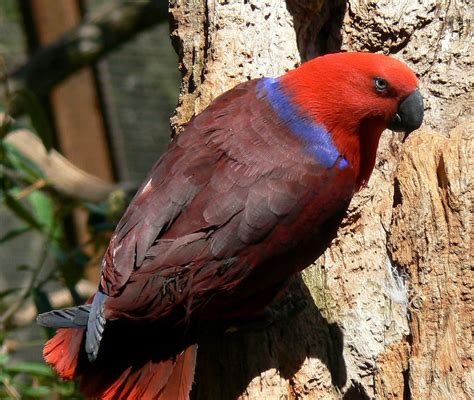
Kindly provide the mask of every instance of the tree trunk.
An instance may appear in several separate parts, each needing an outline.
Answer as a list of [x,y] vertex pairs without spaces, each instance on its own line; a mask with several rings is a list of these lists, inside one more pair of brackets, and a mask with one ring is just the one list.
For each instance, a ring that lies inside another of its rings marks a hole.
[[472,169],[469,164],[473,158],[472,95],[469,91],[473,52],[469,26],[472,16],[467,0],[458,1],[444,0],[392,2],[388,1],[232,0],[171,1],[172,37],[180,56],[180,66],[183,76],[180,100],[172,124],[175,133],[195,114],[203,110],[213,98],[242,81],[263,76],[278,76],[309,58],[341,49],[385,52],[403,59],[418,72],[426,105],[425,127],[402,144],[398,136],[387,131],[380,145],[378,163],[368,186],[356,195],[336,239],[323,256],[294,281],[285,306],[290,309],[305,306],[301,313],[286,312],[286,317],[267,329],[249,333],[209,334],[200,345],[194,398],[199,399],[368,399],[467,399],[473,397],[472,292],[472,263],[469,259],[470,235],[468,194],[472,192]]

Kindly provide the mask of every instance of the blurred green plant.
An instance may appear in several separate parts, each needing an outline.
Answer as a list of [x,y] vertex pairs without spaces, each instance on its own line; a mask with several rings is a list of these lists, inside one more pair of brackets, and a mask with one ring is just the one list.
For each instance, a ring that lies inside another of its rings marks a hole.
[[73,381],[60,381],[50,367],[42,363],[28,362],[11,362],[9,355],[4,353],[0,355],[0,399],[42,399],[47,398],[78,399],[82,398],[78,395],[77,383]]
[[[32,260],[30,264],[16,266],[17,271],[28,276],[23,287],[9,288],[0,293],[0,399],[75,399],[79,398],[76,382],[63,382],[46,364],[33,362],[14,362],[14,346],[9,345],[10,339],[16,328],[15,315],[30,301],[35,305],[38,314],[52,309],[50,298],[45,286],[53,282],[67,288],[75,304],[85,302],[76,289],[76,284],[83,276],[85,266],[91,259],[90,245],[98,251],[106,244],[110,233],[122,212],[124,200],[120,194],[114,193],[110,200],[99,203],[86,202],[63,194],[50,183],[38,165],[25,157],[16,147],[5,140],[7,135],[25,127],[8,118],[8,105],[6,111],[0,107],[0,201],[20,223],[18,226],[0,235],[0,246],[6,246],[13,240],[33,231],[40,235],[42,242],[41,250],[36,260]],[[39,102],[32,94],[24,91],[20,93],[6,93],[7,100],[15,96],[22,96],[28,112],[30,129],[40,137],[46,149],[52,149],[52,139],[51,128]],[[89,242],[76,245],[64,229],[64,221],[71,221],[77,209],[87,210],[88,214],[88,226],[91,237]],[[51,337],[55,332],[45,328],[45,338]],[[45,271],[46,260],[54,267]]]

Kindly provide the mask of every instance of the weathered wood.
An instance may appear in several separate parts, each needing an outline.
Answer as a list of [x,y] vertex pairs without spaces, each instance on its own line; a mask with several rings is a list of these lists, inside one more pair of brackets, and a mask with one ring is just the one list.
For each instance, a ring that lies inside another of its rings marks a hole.
[[175,132],[194,114],[201,110],[217,95],[241,81],[255,77],[278,75],[309,57],[336,50],[341,43],[344,50],[382,51],[404,59],[420,74],[422,91],[427,105],[425,124],[441,133],[434,136],[428,128],[416,133],[404,144],[392,133],[386,132],[381,143],[377,165],[369,184],[354,199],[336,240],[321,259],[303,273],[305,285],[296,280],[291,292],[293,304],[308,303],[302,314],[290,316],[264,331],[226,335],[215,333],[204,338],[198,356],[197,384],[193,395],[198,399],[296,399],[411,399],[462,399],[472,397],[472,340],[470,334],[473,323],[472,302],[472,270],[468,263],[469,249],[468,184],[473,172],[465,166],[473,158],[468,124],[457,129],[449,139],[442,136],[463,121],[472,120],[472,47],[470,24],[472,13],[467,1],[434,0],[426,2],[412,0],[401,2],[352,0],[345,2],[290,0],[202,1],[172,3],[172,36],[179,51],[183,81],[177,113],[172,121]]
[[474,369],[474,350],[472,332],[474,324],[473,300],[474,276],[472,251],[472,195],[474,191],[474,122],[459,126],[451,132],[448,138],[427,130],[406,143],[396,176],[396,187],[399,194],[393,213],[389,241],[390,254],[398,266],[409,273],[410,303],[408,307],[411,345],[406,373],[412,398],[453,399],[472,399],[474,387],[473,373]]

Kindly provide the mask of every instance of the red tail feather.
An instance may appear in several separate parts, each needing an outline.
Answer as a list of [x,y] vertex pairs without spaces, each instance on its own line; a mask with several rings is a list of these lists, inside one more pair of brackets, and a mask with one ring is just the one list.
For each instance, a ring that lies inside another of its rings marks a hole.
[[149,362],[137,371],[130,368],[122,374],[120,378],[108,389],[103,393],[103,400],[134,399],[161,399],[160,393],[166,385],[173,370],[173,361],[169,360],[157,363]]
[[[116,343],[106,343],[104,350],[108,355],[92,363],[88,363],[84,348],[84,329],[60,329],[54,338],[48,341],[44,350],[44,358],[58,373],[63,379],[81,378],[81,392],[88,398],[92,398],[108,400],[137,399],[146,400],[188,400],[193,381],[196,361],[197,345],[193,344],[181,346],[177,345],[176,349],[184,348],[186,349],[174,352],[175,356],[171,353],[156,346],[157,336],[154,337],[156,343],[150,342],[150,336],[143,335],[141,343],[134,340],[126,341],[128,349],[116,347]],[[109,357],[112,346],[115,352],[115,357]],[[160,358],[160,352],[167,355]],[[146,348],[147,358],[144,358]]]
[[56,335],[46,343],[43,351],[43,355],[46,362],[52,366],[63,379],[72,379],[77,376],[79,357],[85,334],[85,329],[59,329]]
[[197,344],[189,347],[181,354],[177,358],[171,375],[159,398],[161,400],[188,400],[194,378],[194,372],[196,363],[197,349]]

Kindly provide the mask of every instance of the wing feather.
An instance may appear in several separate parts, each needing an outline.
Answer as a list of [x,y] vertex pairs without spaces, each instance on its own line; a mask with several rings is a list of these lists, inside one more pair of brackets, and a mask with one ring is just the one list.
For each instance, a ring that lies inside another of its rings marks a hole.
[[355,179],[352,170],[342,174],[337,168],[329,169],[315,163],[314,159],[303,151],[297,137],[289,133],[269,106],[255,95],[255,81],[243,84],[218,98],[202,113],[195,117],[171,145],[169,150],[157,163],[131,203],[111,241],[103,264],[102,285],[107,296],[106,313],[108,318],[124,316],[135,319],[158,318],[179,309],[194,310],[207,304],[210,293],[235,287],[272,254],[277,255],[296,245],[318,223],[323,221],[322,209],[329,212],[343,209],[352,194]]

